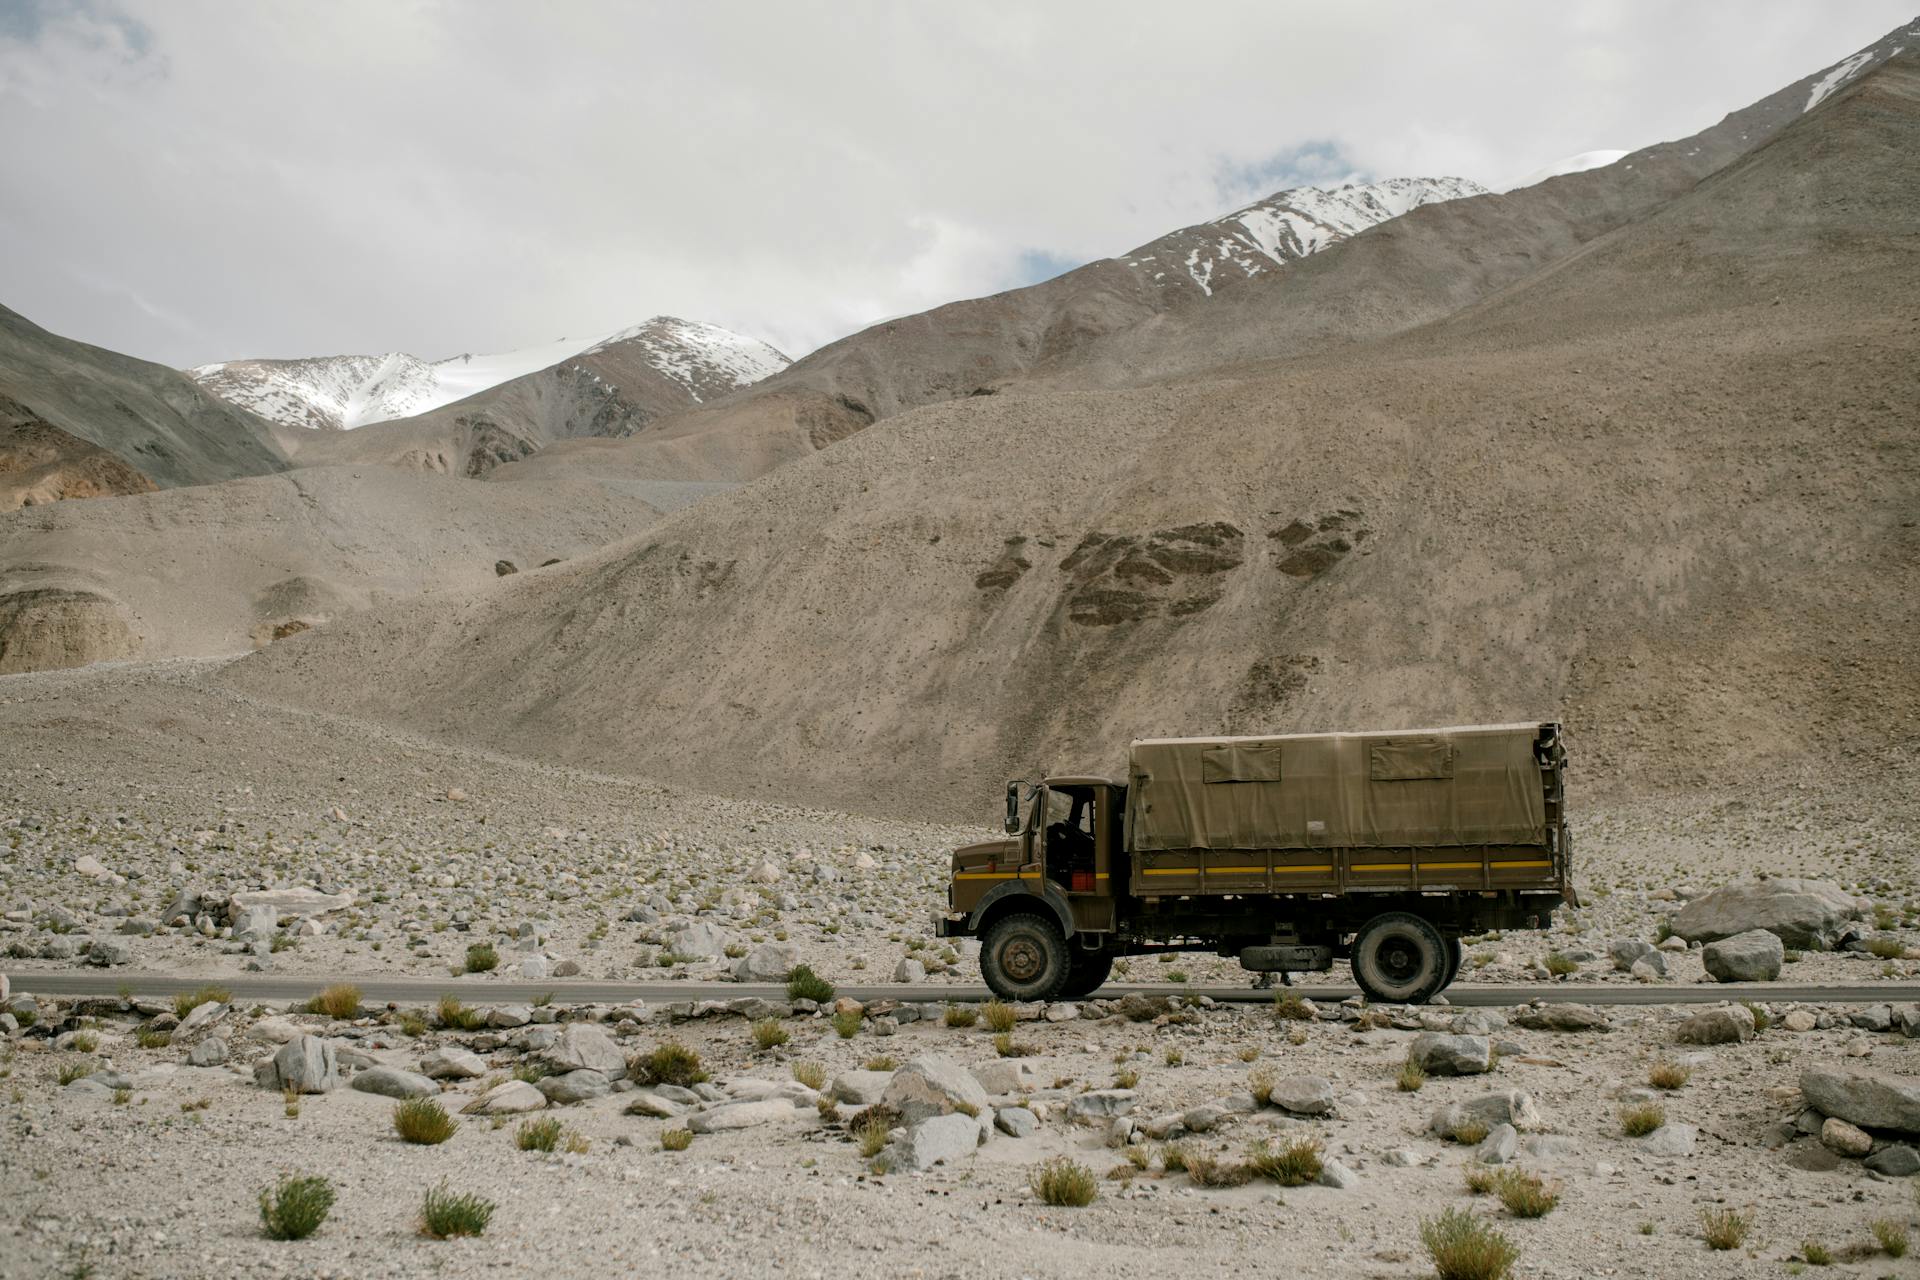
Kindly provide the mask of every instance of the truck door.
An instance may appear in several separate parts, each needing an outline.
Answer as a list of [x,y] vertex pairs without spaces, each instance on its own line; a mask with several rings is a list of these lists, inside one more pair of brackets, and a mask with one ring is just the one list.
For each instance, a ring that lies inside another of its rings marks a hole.
[[1078,784],[1050,787],[1043,841],[1045,874],[1066,893],[1073,910],[1076,929],[1099,931],[1113,928],[1113,908],[1109,878],[1117,832],[1113,823],[1108,786]]

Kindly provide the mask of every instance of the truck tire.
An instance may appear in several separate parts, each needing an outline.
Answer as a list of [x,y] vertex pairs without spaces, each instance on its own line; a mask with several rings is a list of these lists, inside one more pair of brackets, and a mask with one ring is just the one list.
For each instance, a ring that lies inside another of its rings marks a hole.
[[1071,950],[1068,976],[1060,992],[1062,999],[1080,999],[1093,993],[1108,979],[1112,968],[1114,957],[1105,951],[1089,952],[1076,948]]
[[1004,1001],[1042,1001],[1054,999],[1069,980],[1070,958],[1066,941],[1054,920],[1036,914],[1020,913],[1006,916],[991,926],[984,935],[980,961],[983,976],[990,989]]
[[1408,912],[1387,912],[1366,922],[1359,930],[1352,948],[1351,965],[1354,978],[1369,1000],[1384,1003],[1423,1004],[1447,982],[1449,947],[1431,923]]
[[1463,944],[1458,935],[1450,935],[1445,938],[1448,961],[1445,979],[1442,985],[1443,990],[1456,980],[1463,961]]

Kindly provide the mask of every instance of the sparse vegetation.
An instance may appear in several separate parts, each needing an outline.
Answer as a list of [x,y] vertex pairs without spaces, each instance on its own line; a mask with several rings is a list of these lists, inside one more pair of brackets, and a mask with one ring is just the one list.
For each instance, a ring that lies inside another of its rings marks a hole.
[[1903,1258],[1909,1250],[1909,1237],[1908,1226],[1904,1220],[1890,1217],[1874,1219],[1870,1224],[1871,1231],[1879,1248],[1890,1257]]
[[765,1018],[753,1023],[751,1031],[754,1043],[759,1050],[765,1051],[787,1044],[791,1038],[789,1033],[777,1018]]
[[1561,1193],[1561,1184],[1547,1182],[1537,1174],[1509,1166],[1501,1171],[1495,1181],[1494,1190],[1507,1210],[1516,1217],[1535,1218],[1543,1216],[1557,1206]]
[[810,1000],[822,1005],[833,999],[835,990],[832,984],[821,978],[807,965],[799,964],[790,971],[787,983],[787,992],[790,1000]]
[[[1866,946],[1869,953],[1876,958],[1884,960],[1897,959],[1904,955],[1905,947],[1897,938],[1878,936],[1867,940]],[[1809,1263],[1813,1262],[1813,1258],[1808,1258]],[[1819,1263],[1813,1265],[1825,1265]]]
[[1302,1136],[1288,1139],[1277,1144],[1257,1143],[1250,1154],[1249,1163],[1255,1173],[1287,1187],[1308,1185],[1318,1179],[1324,1168],[1324,1145],[1318,1137]]
[[1506,1280],[1519,1256],[1519,1249],[1501,1232],[1483,1219],[1464,1209],[1448,1209],[1434,1217],[1421,1219],[1419,1227],[1421,1242],[1434,1266],[1438,1280]]
[[321,1176],[289,1176],[282,1177],[275,1187],[260,1192],[259,1203],[264,1232],[270,1239],[286,1241],[303,1239],[311,1235],[325,1222],[335,1201],[335,1192],[329,1181]]
[[465,972],[470,973],[492,972],[499,964],[498,953],[492,944],[483,942],[469,945],[465,953]]
[[171,1041],[171,1032],[158,1030],[142,1030],[137,1032],[135,1037],[137,1045],[141,1048],[150,1050],[167,1047]]
[[477,1236],[483,1233],[495,1208],[495,1203],[473,1194],[452,1193],[443,1184],[426,1192],[420,1216],[419,1227],[422,1234],[438,1239],[460,1236]]
[[1215,1188],[1240,1186],[1251,1182],[1256,1173],[1251,1165],[1242,1161],[1231,1161],[1209,1154],[1186,1153],[1185,1166],[1190,1180],[1197,1186]]
[[890,1072],[896,1070],[898,1063],[896,1058],[891,1055],[883,1054],[870,1057],[863,1064],[863,1069],[870,1071],[883,1072]]
[[1551,952],[1545,957],[1544,966],[1548,973],[1555,977],[1562,977],[1567,976],[1578,971],[1579,966],[1577,962],[1558,952]]
[[311,1014],[328,1016],[338,1020],[350,1020],[358,1015],[362,994],[360,988],[351,984],[337,984],[328,987],[313,997],[308,1003],[307,1011]]
[[880,1108],[870,1108],[855,1121],[852,1133],[858,1145],[862,1158],[870,1159],[878,1155],[887,1143],[890,1127],[890,1116],[880,1113]]
[[1178,1143],[1168,1143],[1161,1150],[1162,1167],[1166,1172],[1171,1173],[1186,1171],[1188,1167],[1188,1157],[1185,1147]]
[[437,1145],[450,1139],[459,1127],[459,1122],[453,1119],[435,1098],[413,1098],[398,1103],[393,1110],[392,1123],[395,1132],[406,1142],[419,1145]]
[[683,1127],[663,1129],[660,1135],[660,1143],[662,1151],[684,1151],[690,1147],[693,1137],[691,1130]]
[[94,1063],[76,1059],[63,1062],[56,1070],[55,1076],[57,1083],[63,1087],[93,1074],[96,1068]]
[[1771,1024],[1771,1016],[1763,1005],[1753,1001],[1746,1001],[1744,1006],[1749,1010],[1753,1017],[1756,1033],[1766,1031]]
[[191,993],[185,993],[175,996],[173,1003],[173,1011],[178,1018],[185,1019],[192,1010],[202,1004],[209,1002],[231,1003],[232,997],[230,989],[216,985],[206,985]]
[[438,1021],[444,1027],[467,1031],[477,1030],[485,1025],[486,1017],[483,1011],[467,1008],[457,996],[447,992],[440,997],[435,1010]]
[[948,1003],[943,1014],[943,1024],[949,1027],[960,1028],[972,1027],[978,1021],[978,1010],[972,1005]]
[[1655,1062],[1649,1073],[1649,1084],[1653,1087],[1664,1090],[1677,1090],[1687,1083],[1691,1075],[1691,1068],[1682,1063],[1667,1059],[1662,1059]]
[[1116,1070],[1114,1074],[1114,1082],[1116,1087],[1124,1089],[1132,1089],[1137,1086],[1140,1078],[1139,1072],[1131,1067],[1123,1067]]
[[1470,1194],[1479,1195],[1493,1191],[1498,1182],[1500,1170],[1475,1160],[1470,1160],[1463,1167],[1463,1177],[1466,1188]]
[[827,1081],[827,1072],[823,1064],[812,1061],[801,1061],[791,1064],[790,1073],[794,1080],[817,1092],[825,1088]]
[[1270,1104],[1272,1093],[1277,1081],[1274,1071],[1270,1067],[1259,1066],[1248,1073],[1248,1088],[1257,1103],[1263,1106]]
[[1620,1119],[1622,1131],[1629,1137],[1642,1137],[1652,1133],[1664,1125],[1666,1120],[1664,1107],[1655,1101],[1627,1106],[1621,1110]]
[[629,1061],[629,1074],[638,1084],[665,1084],[687,1087],[707,1081],[709,1077],[696,1051],[676,1041],[666,1041],[647,1054],[637,1055]]
[[1751,1219],[1746,1215],[1730,1207],[1702,1208],[1701,1217],[1704,1239],[1711,1249],[1722,1251],[1738,1248],[1745,1240],[1751,1229]]
[[564,1132],[564,1125],[557,1119],[549,1117],[535,1120],[522,1121],[515,1134],[515,1146],[523,1151],[553,1152],[559,1145]]
[[1485,1123],[1477,1118],[1470,1117],[1454,1126],[1450,1136],[1454,1142],[1463,1145],[1476,1146],[1487,1138],[1489,1130]]
[[996,998],[989,1001],[983,1006],[981,1013],[989,1029],[997,1033],[1009,1033],[1017,1020],[1014,1009],[1009,1005]]
[[1029,1184],[1036,1197],[1047,1205],[1059,1207],[1083,1207],[1093,1202],[1098,1192],[1097,1180],[1092,1170],[1064,1156],[1058,1156],[1039,1165],[1029,1174]]
[[1410,1055],[1402,1063],[1396,1075],[1396,1088],[1402,1092],[1415,1092],[1422,1088],[1427,1078],[1424,1069],[1418,1061]]
[[1275,997],[1274,1014],[1277,1019],[1288,1021],[1308,1021],[1314,1017],[1312,1010],[1304,998],[1296,992],[1285,992]]
[[831,1020],[831,1025],[838,1036],[843,1039],[852,1039],[859,1031],[863,1021],[863,1011],[856,1009],[849,1009],[835,1013]]

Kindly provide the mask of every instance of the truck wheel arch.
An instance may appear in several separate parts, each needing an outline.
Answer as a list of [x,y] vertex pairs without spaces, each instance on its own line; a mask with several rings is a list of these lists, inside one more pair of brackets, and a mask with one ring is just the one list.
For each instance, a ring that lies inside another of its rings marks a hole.
[[1072,937],[1075,932],[1071,908],[1063,893],[1052,882],[1043,881],[1038,892],[1028,888],[1025,882],[1010,880],[996,886],[985,894],[968,919],[968,932],[976,937],[981,935],[1002,916],[1017,911],[1031,912],[1044,906],[1045,912],[1054,918],[1064,937]]

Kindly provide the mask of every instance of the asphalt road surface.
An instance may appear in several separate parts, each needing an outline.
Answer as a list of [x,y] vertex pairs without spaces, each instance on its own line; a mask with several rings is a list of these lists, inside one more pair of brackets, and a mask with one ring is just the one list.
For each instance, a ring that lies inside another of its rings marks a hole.
[[[242,1000],[280,1001],[306,998],[337,982],[358,985],[367,1004],[425,1004],[453,991],[470,1004],[528,1003],[545,995],[560,1003],[627,1003],[639,999],[651,1004],[707,999],[727,1000],[751,996],[785,998],[785,987],[769,984],[679,982],[629,983],[565,980],[538,982],[324,974],[314,975],[174,976],[142,972],[16,971],[8,974],[15,992],[48,996],[115,995],[124,990],[136,996],[165,997],[217,983]],[[1444,996],[1454,1006],[1511,1006],[1538,1000],[1605,1005],[1678,1005],[1753,1000],[1838,1004],[1920,1002],[1920,983],[1889,983],[1824,985],[1765,983],[1670,985],[1549,983],[1545,984],[1456,984]],[[985,1001],[990,993],[981,985],[885,984],[838,986],[837,993],[859,1000]],[[1106,999],[1129,993],[1204,995],[1221,1002],[1270,1003],[1283,988],[1109,984],[1096,993]],[[1357,988],[1329,984],[1291,988],[1318,1001],[1338,1001],[1358,994]]]

